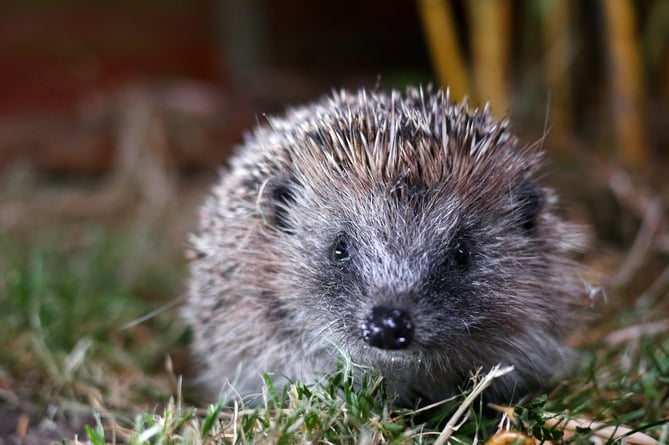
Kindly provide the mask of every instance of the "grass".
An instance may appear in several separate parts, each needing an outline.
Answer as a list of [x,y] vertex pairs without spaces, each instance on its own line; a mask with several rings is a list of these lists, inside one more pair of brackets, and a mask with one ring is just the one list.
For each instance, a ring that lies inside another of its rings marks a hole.
[[[0,382],[6,383],[2,388],[16,394],[8,400],[26,398],[45,410],[48,405],[69,405],[75,411],[87,410],[91,414],[90,406],[104,406],[110,409],[135,409],[144,401],[165,396],[165,377],[145,378],[162,372],[166,353],[186,337],[186,328],[175,322],[176,314],[167,312],[133,328],[123,329],[125,324],[146,314],[178,295],[180,276],[176,271],[179,262],[173,253],[166,260],[157,242],[136,229],[111,231],[90,226],[71,228],[30,238],[18,236],[0,238],[0,344]],[[29,395],[31,387],[42,389]],[[156,260],[150,260],[154,251],[158,254]]]
[[[154,443],[277,443],[281,444],[306,443],[438,443],[440,437],[448,435],[449,443],[472,443],[509,435],[509,431],[503,430],[492,435],[496,421],[481,414],[481,406],[467,401],[466,393],[432,409],[428,413],[392,407],[383,391],[382,378],[367,373],[359,386],[354,386],[351,367],[344,364],[338,373],[308,387],[297,381],[287,392],[276,394],[269,376],[265,376],[264,403],[261,407],[245,409],[237,404],[228,407],[221,402],[209,406],[206,411],[200,413],[194,408],[186,408],[172,399],[161,413],[138,414],[132,428],[118,430],[129,444]],[[603,443],[653,443],[652,437],[665,437],[661,443],[666,443],[669,431],[666,417],[648,421],[659,413],[637,409],[607,421],[597,421],[595,416],[584,418],[573,417],[581,412],[608,405],[612,401],[607,399],[604,404],[590,398],[593,394],[586,388],[571,398],[550,398],[543,396],[515,409],[514,420],[506,423],[512,426],[513,438],[527,438],[564,443],[592,443],[595,436]],[[95,444],[103,444],[108,436],[99,417],[95,427],[87,427],[88,439]],[[656,390],[666,390],[666,380],[659,379],[653,382],[654,391],[636,393],[639,399],[658,396]],[[551,411],[566,403],[573,404],[572,409],[563,407],[558,415]],[[470,415],[461,417],[455,413],[464,405]]]
[[[312,385],[307,385],[297,382],[281,394],[276,391],[269,376],[265,375],[264,402],[260,407],[246,408],[236,403],[232,406],[219,402],[210,406],[200,414],[193,408],[185,409],[182,404],[173,400],[159,413],[143,413],[136,416],[133,428],[119,429],[128,443],[287,443],[405,443],[409,440],[427,440],[436,438],[439,433],[416,421],[420,413],[412,410],[393,408],[384,391],[381,376],[366,372],[358,384],[354,384],[353,371],[350,363],[342,362],[338,372]],[[462,441],[477,434],[485,436],[493,424],[490,419],[485,419],[479,414],[468,415],[452,435]],[[431,409],[431,419],[427,420],[435,425],[448,419],[460,420],[455,415],[463,400],[464,394]],[[106,435],[102,420],[98,418],[95,427],[87,427],[87,436],[92,443],[105,443]]]
[[[620,304],[626,310],[612,311],[612,316],[588,327],[593,337],[581,342],[581,357],[573,370],[548,394],[517,407],[503,421],[489,416],[479,399],[466,393],[429,410],[415,411],[395,408],[385,394],[380,377],[365,372],[359,386],[353,385],[352,364],[343,362],[339,373],[308,385],[298,382],[284,393],[277,393],[269,376],[265,379],[264,404],[255,408],[239,404],[206,404],[190,389],[183,390],[179,375],[187,365],[182,357],[188,341],[188,329],[179,322],[174,306],[140,323],[130,323],[159,308],[166,306],[181,294],[184,268],[178,243],[167,242],[156,225],[132,224],[106,228],[81,223],[29,235],[0,236],[0,352],[0,417],[12,405],[29,414],[31,424],[25,434],[46,419],[60,426],[49,439],[69,441],[83,440],[96,445],[106,443],[198,444],[234,443],[433,443],[445,433],[451,443],[511,443],[531,437],[568,443],[587,443],[599,433],[602,443],[640,443],[651,438],[669,444],[669,331],[647,323],[668,318],[666,296],[655,301],[651,309],[627,303],[618,295],[610,295],[608,305]],[[511,432],[497,432],[498,424]],[[621,288],[615,291],[622,295],[629,291]]]

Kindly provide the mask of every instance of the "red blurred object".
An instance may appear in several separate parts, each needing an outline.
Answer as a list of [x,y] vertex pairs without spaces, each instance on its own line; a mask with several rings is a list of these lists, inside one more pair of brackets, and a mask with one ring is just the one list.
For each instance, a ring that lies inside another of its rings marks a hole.
[[130,81],[153,77],[183,77],[214,81],[217,77],[215,40],[211,35],[211,1],[174,2],[59,2],[52,4],[29,1],[6,8],[0,16],[0,116],[33,111],[60,110],[70,107],[94,92],[105,91]]

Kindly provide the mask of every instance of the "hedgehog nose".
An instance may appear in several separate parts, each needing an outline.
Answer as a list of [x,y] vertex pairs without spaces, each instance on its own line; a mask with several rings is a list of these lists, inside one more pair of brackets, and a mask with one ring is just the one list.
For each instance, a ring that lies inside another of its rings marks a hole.
[[409,346],[413,337],[414,331],[414,327],[409,315],[405,310],[390,306],[380,305],[373,308],[368,316],[361,324],[361,332],[363,340],[371,346],[388,350],[394,350],[403,349]]

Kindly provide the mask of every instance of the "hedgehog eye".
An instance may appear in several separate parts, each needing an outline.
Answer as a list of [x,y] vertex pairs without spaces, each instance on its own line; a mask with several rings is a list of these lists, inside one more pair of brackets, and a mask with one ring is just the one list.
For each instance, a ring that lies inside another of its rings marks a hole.
[[333,260],[337,263],[344,263],[350,259],[350,253],[351,247],[350,242],[346,234],[342,233],[343,234],[338,235],[332,247],[332,256]]
[[452,256],[454,264],[457,269],[462,272],[466,272],[469,270],[471,262],[471,255],[469,247],[465,242],[459,241],[452,250]]

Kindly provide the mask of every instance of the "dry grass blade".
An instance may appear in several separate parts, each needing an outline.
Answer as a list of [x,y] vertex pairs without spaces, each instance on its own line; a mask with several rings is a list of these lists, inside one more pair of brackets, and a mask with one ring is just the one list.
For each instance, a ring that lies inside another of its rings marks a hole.
[[656,445],[660,443],[657,440],[641,432],[632,432],[633,429],[622,425],[610,426],[604,423],[585,419],[581,419],[565,418],[560,416],[556,416],[546,421],[546,426],[560,428],[565,434],[564,438],[567,439],[575,434],[578,429],[590,429],[595,437],[609,441],[613,440],[624,439],[625,443],[633,445]]
[[642,336],[647,335],[655,335],[669,330],[669,319],[664,319],[658,321],[638,324],[620,329],[609,333],[604,339],[604,343],[609,346],[615,346],[621,344],[630,340],[637,339]]
[[[564,433],[563,440],[568,439],[576,434],[577,430],[582,429],[587,429],[591,431],[593,436],[592,439],[600,439],[608,441],[623,439],[625,443],[635,445],[656,445],[663,443],[642,432],[634,432],[632,428],[621,425],[609,425],[605,423],[583,418],[571,418],[556,414],[544,412],[544,415],[548,417],[544,424],[544,426],[562,431]],[[516,421],[513,407],[508,407],[491,404],[489,404],[490,407],[504,414],[515,423]],[[596,440],[591,443],[598,443]]]
[[487,387],[491,385],[494,380],[512,371],[515,369],[511,366],[500,368],[500,365],[496,365],[475,385],[471,392],[451,417],[442,431],[434,443],[436,445],[442,445],[446,443],[455,431],[457,431],[457,426],[463,416],[470,408],[474,402]]
[[614,279],[614,284],[620,286],[630,282],[633,278],[635,274],[643,265],[649,253],[653,248],[653,242],[657,234],[663,223],[663,216],[665,207],[661,198],[657,197],[649,202],[644,212],[642,224],[630,251],[620,268]]

